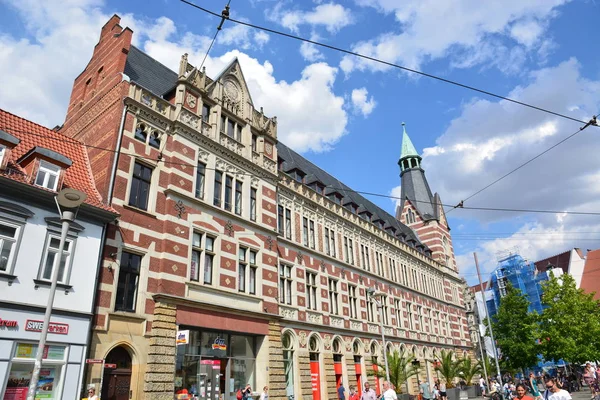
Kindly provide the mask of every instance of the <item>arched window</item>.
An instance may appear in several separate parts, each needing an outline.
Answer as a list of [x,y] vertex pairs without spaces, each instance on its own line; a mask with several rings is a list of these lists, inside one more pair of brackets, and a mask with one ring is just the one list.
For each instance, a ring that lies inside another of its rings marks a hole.
[[286,386],[286,394],[288,398],[294,395],[294,343],[293,338],[290,332],[285,332],[282,337],[283,356],[284,370]]
[[407,215],[406,219],[408,224],[411,224],[415,222],[415,215],[413,211],[409,208],[407,211]]

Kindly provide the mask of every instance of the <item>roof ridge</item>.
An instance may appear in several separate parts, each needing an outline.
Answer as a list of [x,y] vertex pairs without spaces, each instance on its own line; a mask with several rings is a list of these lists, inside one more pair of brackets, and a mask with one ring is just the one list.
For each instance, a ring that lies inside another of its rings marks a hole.
[[159,65],[165,69],[167,69],[175,74],[177,74],[177,72],[167,66],[155,58],[151,56],[147,53],[138,47],[133,45],[131,45],[130,48],[134,48],[145,56],[152,60],[154,62]]
[[36,125],[41,128],[45,129],[52,132],[58,133],[59,132],[52,130],[54,129],[49,128],[38,123],[25,118],[15,114],[9,111],[2,108],[0,108],[0,112],[3,112],[21,120],[27,123]]

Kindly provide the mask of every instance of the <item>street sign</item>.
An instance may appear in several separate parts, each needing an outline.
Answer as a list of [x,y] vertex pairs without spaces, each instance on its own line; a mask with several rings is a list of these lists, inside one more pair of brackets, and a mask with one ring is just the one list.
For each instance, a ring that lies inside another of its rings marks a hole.
[[117,364],[112,363],[110,364],[104,364],[104,368],[107,369],[113,369],[117,368]]
[[102,359],[86,359],[86,364],[101,364],[105,361]]

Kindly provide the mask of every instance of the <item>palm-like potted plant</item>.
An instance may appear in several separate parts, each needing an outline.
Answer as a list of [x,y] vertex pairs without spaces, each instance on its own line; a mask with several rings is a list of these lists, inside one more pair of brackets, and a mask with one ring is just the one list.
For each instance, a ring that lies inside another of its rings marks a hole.
[[476,397],[476,393],[475,386],[473,386],[473,381],[476,375],[482,374],[482,365],[477,361],[473,361],[470,357],[466,357],[459,360],[459,365],[458,367],[462,377],[465,381],[467,385],[466,389],[469,397]]
[[[395,350],[392,352],[388,352],[387,357],[390,381],[396,388],[397,393],[402,393],[403,385],[412,377],[418,374],[418,367],[412,363],[413,357],[409,357],[409,354],[403,350],[401,351]],[[374,363],[377,367],[376,371],[369,372],[369,375],[375,376],[381,379],[386,379],[386,370],[385,363],[379,358]]]
[[460,371],[460,365],[463,360],[455,360],[452,351],[441,350],[439,362],[436,364],[435,369],[446,383],[447,393],[448,400],[458,400],[459,396],[459,389],[455,389],[454,380],[458,375]]

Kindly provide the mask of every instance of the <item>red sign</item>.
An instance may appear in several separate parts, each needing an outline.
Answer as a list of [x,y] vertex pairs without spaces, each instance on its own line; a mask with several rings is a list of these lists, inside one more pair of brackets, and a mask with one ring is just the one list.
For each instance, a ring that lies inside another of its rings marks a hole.
[[86,359],[86,363],[89,364],[102,364],[104,360],[102,359]]
[[[48,333],[67,335],[69,330],[69,326],[68,324],[49,322]],[[33,320],[27,320],[26,323],[25,330],[35,332],[41,332],[43,325],[43,321]]]
[[18,321],[8,320],[2,320],[0,317],[0,327],[9,327],[13,328],[18,326]]
[[313,396],[313,400],[320,400],[320,378],[319,365],[319,361],[311,361],[310,363],[311,377],[311,383]]
[[112,363],[108,364],[104,364],[104,368],[112,369],[116,369],[117,368],[117,364],[113,364]]

